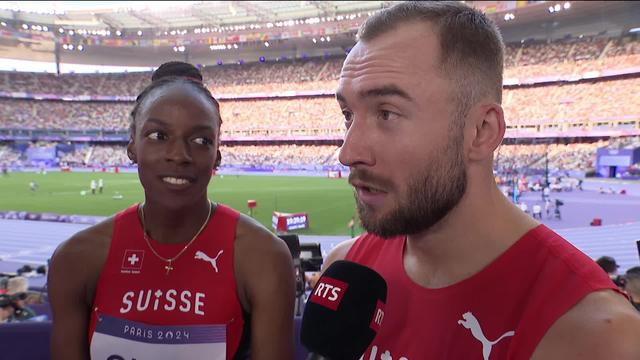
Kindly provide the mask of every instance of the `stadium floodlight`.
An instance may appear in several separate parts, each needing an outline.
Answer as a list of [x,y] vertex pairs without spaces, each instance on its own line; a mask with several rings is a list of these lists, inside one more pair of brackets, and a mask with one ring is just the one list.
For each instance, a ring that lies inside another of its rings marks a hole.
[[565,10],[566,10],[570,9],[571,5],[571,3],[569,2],[565,2],[563,6]]

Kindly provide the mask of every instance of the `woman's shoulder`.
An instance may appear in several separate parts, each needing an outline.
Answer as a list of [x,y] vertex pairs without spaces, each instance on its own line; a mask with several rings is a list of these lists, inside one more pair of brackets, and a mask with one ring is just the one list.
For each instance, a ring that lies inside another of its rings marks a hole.
[[279,247],[285,243],[274,234],[256,220],[244,214],[240,213],[237,223],[236,230],[236,245],[245,245],[249,247],[273,247],[271,246]]
[[76,233],[59,245],[52,256],[52,261],[59,263],[65,263],[68,261],[83,264],[88,271],[99,264],[100,268],[106,259],[111,239],[115,217],[112,216],[99,223],[86,228]]

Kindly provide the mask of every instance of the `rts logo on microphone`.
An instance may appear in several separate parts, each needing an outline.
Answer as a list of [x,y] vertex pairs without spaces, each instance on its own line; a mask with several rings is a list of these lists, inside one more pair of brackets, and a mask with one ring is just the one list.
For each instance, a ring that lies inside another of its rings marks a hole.
[[348,286],[348,284],[339,280],[327,277],[322,277],[316,285],[315,289],[310,297],[309,301],[336,311]]

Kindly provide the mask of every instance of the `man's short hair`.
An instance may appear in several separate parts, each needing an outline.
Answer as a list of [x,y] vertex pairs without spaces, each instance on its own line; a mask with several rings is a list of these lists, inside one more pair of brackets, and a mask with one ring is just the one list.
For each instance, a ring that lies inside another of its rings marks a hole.
[[453,81],[454,91],[454,98],[457,103],[457,111],[462,117],[466,116],[470,108],[487,95],[491,96],[496,102],[501,103],[502,97],[504,43],[496,24],[479,11],[457,1],[407,1],[377,12],[366,20],[359,30],[359,40],[366,42],[395,29],[398,25],[413,22],[424,22],[432,24],[438,38],[440,47],[440,69],[445,77]]

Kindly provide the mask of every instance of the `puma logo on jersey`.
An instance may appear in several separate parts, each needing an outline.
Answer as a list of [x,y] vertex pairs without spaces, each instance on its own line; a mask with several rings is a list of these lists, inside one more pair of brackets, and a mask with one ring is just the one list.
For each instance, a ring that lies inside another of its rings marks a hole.
[[471,330],[471,334],[475,338],[482,343],[483,349],[483,359],[488,360],[493,346],[504,338],[515,335],[515,331],[509,331],[500,336],[497,340],[493,341],[488,340],[485,335],[484,335],[478,320],[476,318],[471,312],[467,312],[462,315],[463,319],[458,321],[458,323],[467,329]]
[[217,255],[213,258],[209,257],[208,255],[201,251],[197,251],[195,254],[195,259],[199,259],[210,263],[214,269],[216,273],[218,273],[217,260],[219,256],[223,253],[223,250],[220,250]]

